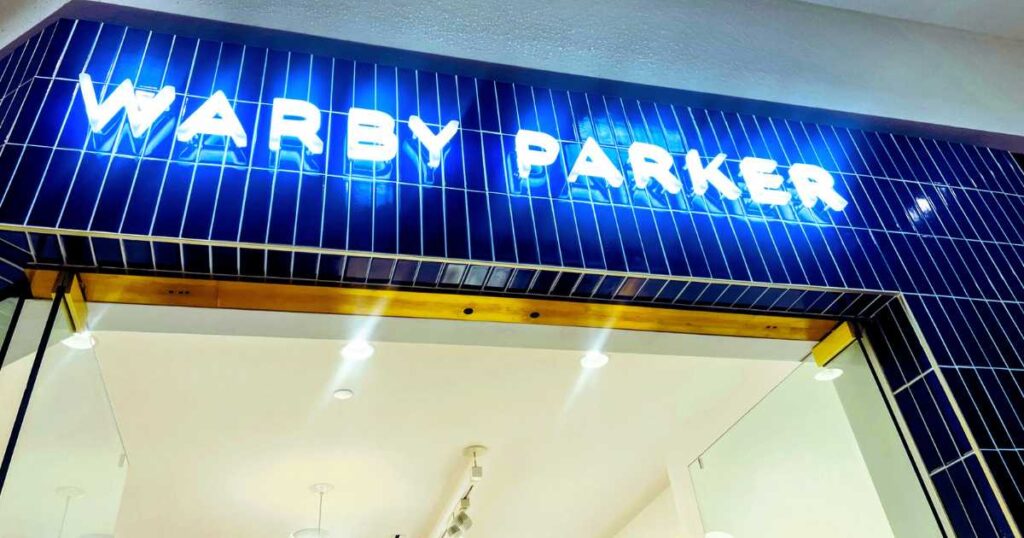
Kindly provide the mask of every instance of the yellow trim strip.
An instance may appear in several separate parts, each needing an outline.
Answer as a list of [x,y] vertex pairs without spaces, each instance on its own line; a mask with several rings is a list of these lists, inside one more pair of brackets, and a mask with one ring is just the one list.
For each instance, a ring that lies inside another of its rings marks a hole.
[[[72,328],[76,333],[87,329],[88,310],[82,289],[81,282],[78,275],[72,275],[68,292],[64,292],[64,311]],[[53,271],[35,272],[30,270],[26,272],[30,281],[30,289],[33,297],[39,299],[53,299],[56,294],[58,273]]]
[[843,322],[813,347],[812,354],[817,365],[823,367],[836,357],[840,353],[856,340],[857,336],[854,327],[848,322]]
[[[255,310],[483,321],[713,335],[773,338],[789,340],[818,341],[834,327],[835,322],[828,320],[752,314],[710,312],[653,307],[525,298],[516,298],[374,289],[336,287],[91,273],[80,273],[86,300],[90,302],[183,306]],[[37,297],[48,297],[58,273],[50,270],[31,270],[29,274],[32,293]]]
[[87,329],[88,310],[81,283],[78,274],[72,277],[69,288],[64,297],[66,308],[73,330],[77,332],[83,331]]

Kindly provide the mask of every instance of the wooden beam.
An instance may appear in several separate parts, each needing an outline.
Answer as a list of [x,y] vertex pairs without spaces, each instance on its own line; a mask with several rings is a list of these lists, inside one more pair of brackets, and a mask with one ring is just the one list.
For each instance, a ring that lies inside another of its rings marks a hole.
[[87,325],[88,313],[87,304],[79,277],[76,274],[71,280],[69,289],[64,296],[64,302],[66,309],[72,328],[75,332],[79,332],[87,330]]
[[[86,324],[88,316],[87,302],[84,296],[81,282],[78,275],[73,275],[69,289],[64,295],[64,309],[70,323],[71,328],[76,332],[88,329]],[[59,273],[55,271],[29,271],[30,290],[33,297],[38,298],[53,299]]]
[[[810,341],[818,341],[836,325],[834,321],[817,319],[751,314],[712,312],[640,306],[525,298],[516,298],[374,289],[351,288],[93,273],[80,273],[86,300],[90,302],[181,306],[293,312],[360,315],[499,322],[730,336],[756,337]],[[54,271],[32,270],[30,276],[33,294],[48,293],[56,276]]]
[[843,322],[837,326],[826,336],[819,341],[812,349],[812,354],[817,365],[823,367],[831,361],[856,340],[857,336],[854,326],[848,322]]

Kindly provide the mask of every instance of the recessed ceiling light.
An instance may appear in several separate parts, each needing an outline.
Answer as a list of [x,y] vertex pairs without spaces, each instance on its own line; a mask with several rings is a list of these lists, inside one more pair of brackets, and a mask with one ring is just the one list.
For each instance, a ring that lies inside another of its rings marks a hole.
[[374,347],[366,341],[362,339],[356,339],[349,342],[341,351],[342,356],[346,359],[362,361],[371,357],[374,352]]
[[817,371],[814,376],[815,380],[824,382],[828,381],[832,381],[838,378],[844,374],[843,370],[839,368],[824,368]]
[[82,331],[73,334],[65,338],[60,342],[71,349],[81,350],[85,350],[93,348],[96,342],[96,341],[89,331]]
[[705,534],[705,538],[734,538],[730,533],[719,531],[710,531]]
[[333,392],[333,398],[340,400],[344,400],[351,399],[354,395],[353,391],[349,389],[339,389]]
[[609,360],[608,356],[598,351],[589,351],[581,358],[580,362],[581,366],[588,369],[597,369],[606,365]]

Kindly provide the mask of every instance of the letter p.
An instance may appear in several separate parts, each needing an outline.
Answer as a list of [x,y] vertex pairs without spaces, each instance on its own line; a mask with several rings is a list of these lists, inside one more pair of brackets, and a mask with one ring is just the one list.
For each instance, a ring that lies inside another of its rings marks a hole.
[[515,139],[516,158],[519,177],[525,179],[529,177],[533,166],[545,167],[551,165],[556,159],[560,150],[559,142],[551,135],[541,132],[523,129],[517,133]]

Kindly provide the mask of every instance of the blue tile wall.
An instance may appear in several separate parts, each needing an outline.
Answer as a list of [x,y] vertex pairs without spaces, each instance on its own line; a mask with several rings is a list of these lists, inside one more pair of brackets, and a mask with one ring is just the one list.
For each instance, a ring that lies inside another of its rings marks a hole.
[[[1018,350],[1024,325],[1024,173],[1016,157],[1005,151],[951,141],[698,108],[683,102],[650,102],[609,94],[565,90],[166,34],[89,21],[60,20],[28,39],[0,62],[0,280],[15,283],[25,264],[75,266],[120,271],[433,289],[820,315],[863,320],[887,380],[959,536],[1011,536],[1010,525],[982,468],[987,465],[1015,519],[1024,522],[1024,358]],[[849,205],[845,210],[765,205],[684,191],[633,188],[628,165],[626,187],[565,179],[583,140],[593,136],[612,160],[625,163],[627,146],[636,141],[657,144],[671,151],[681,178],[686,150],[696,149],[706,161],[722,151],[729,156],[723,168],[739,184],[738,159],[747,156],[775,159],[783,170],[800,161],[830,170]],[[119,115],[116,127],[97,134],[88,129],[77,77],[89,73],[102,97],[127,78],[144,91],[172,84],[179,92],[168,113],[141,138],[133,138]],[[346,115],[352,106],[382,110],[398,118],[399,156],[385,166],[362,167],[345,158]],[[318,156],[289,147],[273,154],[267,147],[270,107],[275,96],[307,100],[321,108],[326,151]],[[251,139],[244,150],[209,136],[198,144],[175,141],[173,127],[216,91],[224,91]],[[523,181],[515,172],[513,136],[521,127],[556,135],[562,150],[555,164]],[[410,135],[408,115],[419,115],[435,132],[450,119],[461,123],[437,170],[424,166],[426,151]]]

